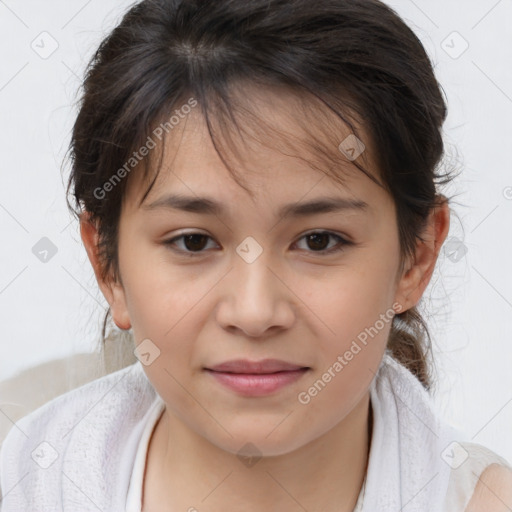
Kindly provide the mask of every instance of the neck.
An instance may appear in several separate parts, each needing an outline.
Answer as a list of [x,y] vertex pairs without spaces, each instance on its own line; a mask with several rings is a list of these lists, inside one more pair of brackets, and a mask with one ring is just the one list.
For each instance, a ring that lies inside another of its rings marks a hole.
[[221,449],[193,431],[166,408],[156,426],[149,444],[143,494],[143,510],[158,510],[162,502],[166,503],[166,510],[204,511],[236,510],[241,509],[247,512],[258,512],[265,509],[297,511],[299,507],[310,512],[352,512],[356,504],[367,469],[373,419],[369,392],[344,419],[333,428],[307,444],[289,453],[277,456],[264,457],[244,465],[238,456]]

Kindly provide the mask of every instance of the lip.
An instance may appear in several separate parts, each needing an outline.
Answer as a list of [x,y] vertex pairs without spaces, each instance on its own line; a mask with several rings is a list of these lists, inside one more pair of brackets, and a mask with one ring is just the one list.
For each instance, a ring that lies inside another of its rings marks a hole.
[[239,359],[228,361],[205,369],[217,372],[244,374],[267,374],[285,371],[292,371],[309,368],[303,365],[295,364],[276,359],[266,359],[259,361],[252,361],[241,359]]
[[295,382],[311,369],[310,368],[274,359],[267,359],[259,362],[253,362],[245,360],[236,360],[230,361],[205,369],[219,383],[243,396],[252,397],[268,395],[282,388]]

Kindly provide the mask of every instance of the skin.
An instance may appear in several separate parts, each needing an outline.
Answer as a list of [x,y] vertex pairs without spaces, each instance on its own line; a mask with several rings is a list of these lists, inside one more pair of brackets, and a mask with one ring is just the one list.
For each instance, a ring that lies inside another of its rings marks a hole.
[[[149,444],[144,485],[143,510],[197,511],[243,510],[249,512],[265,510],[353,511],[364,478],[369,454],[369,386],[381,362],[392,322],[388,322],[368,343],[308,404],[298,402],[298,394],[309,389],[349,348],[358,335],[398,303],[403,311],[417,304],[429,282],[442,244],[450,228],[448,203],[433,211],[414,256],[399,274],[399,242],[394,203],[387,192],[354,167],[340,152],[340,165],[348,181],[342,186],[308,166],[303,160],[253,142],[244,149],[244,178],[253,194],[253,198],[231,178],[214,149],[199,109],[194,110],[167,141],[165,166],[145,205],[171,192],[216,198],[228,209],[219,216],[164,209],[147,210],[137,205],[146,188],[136,171],[129,177],[120,220],[119,243],[120,281],[102,280],[96,246],[98,240],[96,227],[82,216],[81,235],[102,291],[110,305],[114,321],[122,330],[132,328],[137,344],[148,338],[160,349],[160,356],[143,369],[166,405]],[[255,360],[277,358],[311,368],[295,383],[264,397],[243,397],[219,384],[203,368],[236,358]],[[369,203],[368,211],[339,211],[297,218],[276,216],[280,206],[323,196],[357,198]],[[253,91],[250,97],[261,116],[272,117],[274,126],[295,134],[298,129],[291,115],[298,108],[288,93]],[[193,259],[183,254],[188,247],[182,238],[174,244],[177,253],[163,243],[185,231],[207,234],[201,254]],[[315,244],[303,236],[324,229],[353,242],[338,252],[326,254],[339,240],[334,236]],[[250,264],[238,255],[236,248],[250,235],[264,251]],[[245,466],[236,454],[250,441],[262,456],[253,466]],[[340,127],[340,142],[349,134],[346,127]]]
[[494,464],[490,464],[482,473],[479,477],[474,493],[464,512],[509,512],[512,508],[512,471],[508,468]]

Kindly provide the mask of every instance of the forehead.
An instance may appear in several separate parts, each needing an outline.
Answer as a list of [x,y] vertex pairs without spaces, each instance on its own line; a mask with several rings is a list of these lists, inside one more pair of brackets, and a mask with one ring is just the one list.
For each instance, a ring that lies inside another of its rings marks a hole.
[[[340,143],[353,135],[350,128],[319,104],[282,90],[263,91],[250,88],[244,90],[244,95],[233,94],[239,132],[229,123],[223,123],[210,113],[209,117],[215,137],[213,141],[203,112],[199,106],[180,118],[179,122],[149,156],[150,162],[157,162],[156,155],[161,156],[160,166],[155,165],[147,180],[143,181],[141,172],[135,172],[129,179],[126,194],[128,202],[133,204],[147,190],[152,178],[157,177],[141,206],[153,205],[166,194],[185,196],[209,196],[223,202],[234,200],[240,193],[241,186],[251,199],[258,197],[271,198],[271,203],[288,203],[314,196],[341,193],[346,197],[368,192],[367,188],[378,187],[339,150]],[[369,151],[369,141],[365,138],[365,150],[359,159],[367,170],[375,175]],[[363,128],[357,125],[359,137],[367,138]],[[333,171],[341,178],[342,183],[329,176]],[[236,180],[225,164],[235,173]],[[321,147],[316,153],[314,147]]]

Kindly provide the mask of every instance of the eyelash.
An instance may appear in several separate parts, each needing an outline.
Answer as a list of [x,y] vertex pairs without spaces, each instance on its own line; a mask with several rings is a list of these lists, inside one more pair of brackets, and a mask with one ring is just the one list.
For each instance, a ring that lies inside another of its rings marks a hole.
[[[344,250],[353,243],[334,233],[329,231],[318,231],[308,232],[298,239],[301,240],[309,236],[319,234],[324,234],[338,239],[338,247],[332,248],[327,250],[311,251],[306,251],[314,254],[327,255],[340,252]],[[198,251],[188,251],[172,247],[176,241],[182,239],[187,236],[192,236],[197,235],[204,236],[210,239],[213,239],[204,233],[196,232],[189,232],[191,233],[186,233],[162,242],[164,245],[169,247],[172,251],[180,253],[189,257],[197,257],[204,253],[204,250]]]

